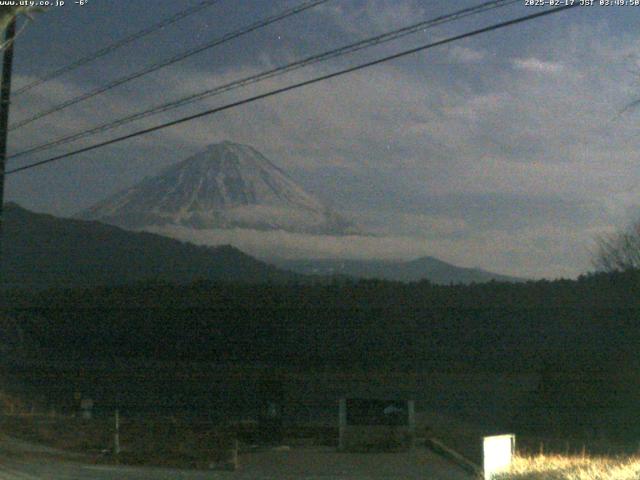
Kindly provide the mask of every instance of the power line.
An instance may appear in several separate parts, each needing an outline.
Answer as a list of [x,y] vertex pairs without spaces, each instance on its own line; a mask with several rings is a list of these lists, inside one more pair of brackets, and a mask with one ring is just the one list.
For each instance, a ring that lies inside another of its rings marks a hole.
[[163,61],[151,65],[141,70],[117,79],[82,95],[70,99],[26,119],[11,125],[10,130],[22,127],[42,118],[99,95],[119,86],[139,78],[207,50],[274,23],[281,20],[297,14],[321,4],[325,3],[330,0],[309,0],[295,7],[290,8],[270,17],[253,23],[248,26],[227,34],[207,43],[188,50]]
[[171,16],[166,18],[155,24],[111,44],[89,55],[67,65],[57,69],[26,85],[16,90],[15,95],[19,95],[28,91],[55,78],[78,68],[150,34],[197,13],[219,2],[221,0],[205,0],[194,6],[181,11]]
[[349,68],[277,89],[195,114],[119,137],[70,152],[10,170],[7,175],[23,171],[70,157],[160,130],[237,107],[313,84],[360,70],[439,46],[528,21],[579,6],[578,2],[502,22],[469,32],[417,47]]
[[8,159],[13,159],[28,154],[42,151],[99,133],[105,132],[114,128],[192,103],[271,78],[317,63],[358,51],[366,48],[391,41],[430,28],[467,17],[520,2],[520,0],[492,0],[479,5],[427,20],[402,28],[371,37],[355,43],[307,57],[303,59],[247,77],[173,101],[88,129],[84,131],[63,137],[35,146],[11,155]]

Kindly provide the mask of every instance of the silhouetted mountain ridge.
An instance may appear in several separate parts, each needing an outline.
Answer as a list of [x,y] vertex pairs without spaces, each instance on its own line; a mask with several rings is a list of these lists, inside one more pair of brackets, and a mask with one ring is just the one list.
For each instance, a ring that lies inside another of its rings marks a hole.
[[524,281],[523,279],[494,273],[480,269],[459,267],[430,256],[425,256],[414,260],[406,261],[376,260],[334,260],[330,259],[306,260],[290,260],[278,259],[269,261],[280,268],[303,274],[328,275],[342,275],[360,278],[375,278],[394,281],[411,282],[427,280],[437,284],[459,284],[479,283],[491,281],[516,282]]
[[198,280],[229,282],[285,282],[297,280],[302,276],[280,270],[257,260],[231,246],[208,247],[195,245],[145,232],[132,232],[97,222],[63,218],[31,212],[15,204],[10,203],[5,206],[3,236],[2,286],[6,288],[58,288],[129,284],[144,281],[160,281],[182,284]]

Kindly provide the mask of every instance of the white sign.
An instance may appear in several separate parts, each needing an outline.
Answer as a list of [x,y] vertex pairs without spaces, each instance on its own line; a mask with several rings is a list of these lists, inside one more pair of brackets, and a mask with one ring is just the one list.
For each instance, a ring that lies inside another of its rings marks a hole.
[[507,471],[510,467],[515,448],[515,435],[510,434],[503,435],[484,437],[483,442],[483,453],[484,475],[485,480],[491,480],[495,475]]

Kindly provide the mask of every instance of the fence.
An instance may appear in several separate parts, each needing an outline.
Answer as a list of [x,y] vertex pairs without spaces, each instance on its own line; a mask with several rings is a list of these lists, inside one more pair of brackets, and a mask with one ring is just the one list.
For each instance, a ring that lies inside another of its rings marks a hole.
[[4,433],[31,442],[43,444],[66,451],[86,454],[97,462],[113,462],[140,465],[144,464],[193,468],[214,468],[235,469],[237,465],[238,432],[229,426],[200,421],[188,421],[184,418],[170,417],[140,417],[132,418],[119,416],[117,424],[115,416],[88,419],[78,415],[69,415],[38,412],[22,412],[12,415],[3,415],[0,419],[0,428]]

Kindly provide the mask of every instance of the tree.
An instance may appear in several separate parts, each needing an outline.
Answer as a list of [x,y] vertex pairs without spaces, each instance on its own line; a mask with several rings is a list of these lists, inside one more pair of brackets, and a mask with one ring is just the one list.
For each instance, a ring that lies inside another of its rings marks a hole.
[[640,270],[640,219],[626,229],[607,235],[603,235],[597,238],[597,249],[593,261],[594,266],[597,270],[606,272]]

